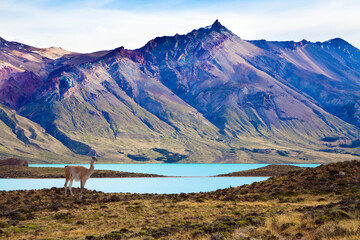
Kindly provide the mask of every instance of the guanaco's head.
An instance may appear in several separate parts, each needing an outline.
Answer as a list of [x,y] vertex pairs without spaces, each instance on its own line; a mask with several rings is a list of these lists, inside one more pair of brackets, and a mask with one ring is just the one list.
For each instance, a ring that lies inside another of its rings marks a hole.
[[92,161],[96,161],[94,162],[98,161],[96,157],[94,155],[92,158]]

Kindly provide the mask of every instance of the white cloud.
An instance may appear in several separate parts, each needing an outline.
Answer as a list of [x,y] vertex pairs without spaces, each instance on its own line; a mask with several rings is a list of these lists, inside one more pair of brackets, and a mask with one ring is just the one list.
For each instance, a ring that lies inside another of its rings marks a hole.
[[[258,39],[263,38],[269,40],[294,40],[298,41],[304,39],[315,41],[322,41],[337,37],[341,37],[360,48],[360,16],[358,13],[360,9],[360,1],[347,1],[313,1],[318,4],[309,4],[298,8],[288,9],[283,11],[271,12],[264,11],[247,13],[240,16],[238,14],[226,15],[225,20],[229,22],[227,25],[243,38],[248,39]],[[233,19],[239,18],[236,23],[231,23]]]
[[[337,37],[343,38],[357,47],[360,47],[360,18],[358,12],[360,8],[360,1],[350,0],[331,0],[297,1],[291,4],[283,0],[262,1],[257,4],[252,4],[247,7],[245,3],[235,4],[233,8],[219,5],[193,9],[171,10],[162,10],[136,11],[113,9],[102,9],[90,4],[85,7],[80,5],[74,5],[70,8],[66,7],[60,8],[41,8],[34,4],[0,0],[0,35],[8,40],[17,41],[40,47],[59,46],[65,49],[74,51],[85,52],[115,48],[121,46],[132,49],[141,47],[148,41],[156,36],[173,35],[177,33],[184,34],[194,29],[208,25],[217,19],[234,33],[245,39],[290,40],[297,40],[305,39],[313,41],[322,41]],[[38,2],[47,2],[44,0],[38,0]]]

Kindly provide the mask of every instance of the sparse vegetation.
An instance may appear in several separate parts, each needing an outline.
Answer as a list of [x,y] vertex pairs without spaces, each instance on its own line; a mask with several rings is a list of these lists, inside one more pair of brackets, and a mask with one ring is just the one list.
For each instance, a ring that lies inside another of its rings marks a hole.
[[146,161],[150,161],[151,159],[142,154],[143,155],[137,154],[139,155],[127,154],[127,157],[135,161],[145,162]]
[[165,149],[155,148],[152,149],[152,150],[161,154],[162,156],[155,159],[155,160],[160,161],[162,161],[166,163],[175,163],[187,158],[189,156],[185,155],[171,152]]
[[[272,178],[262,182],[205,193],[173,194],[147,194],[105,193],[87,190],[82,198],[65,196],[62,189],[57,188],[38,190],[0,192],[0,237],[6,239],[41,239],[45,238],[58,239],[197,239],[298,239],[360,239],[360,162],[354,161],[324,165],[311,169],[302,169]],[[75,192],[80,190],[75,188]]]

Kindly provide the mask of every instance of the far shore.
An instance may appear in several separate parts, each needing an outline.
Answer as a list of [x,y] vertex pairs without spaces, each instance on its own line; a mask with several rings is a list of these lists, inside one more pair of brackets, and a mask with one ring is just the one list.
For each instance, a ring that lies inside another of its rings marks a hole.
[[274,164],[254,169],[247,170],[229,173],[227,174],[221,174],[216,177],[269,177],[278,176],[289,173],[289,172],[296,171],[304,169],[304,167],[300,167],[291,165],[283,165]]
[[[64,168],[48,167],[33,167],[14,165],[6,165],[4,166],[0,166],[0,178],[65,178],[64,172]],[[288,165],[268,165],[260,168],[236,172],[214,176],[203,176],[206,177],[269,177],[278,176],[293,171],[299,170],[304,168]],[[144,177],[148,178],[161,177],[182,177],[186,178],[191,177],[200,177],[198,176],[167,176],[155,174],[151,174],[139,173],[116,171],[108,170],[95,170],[91,177],[94,178],[140,178]]]
[[[32,167],[13,165],[8,165],[4,166],[0,166],[0,178],[65,178],[64,168],[47,167]],[[91,177],[94,178],[120,178],[143,177],[166,177],[166,176],[154,174],[135,173],[118,171],[104,170],[95,170]]]

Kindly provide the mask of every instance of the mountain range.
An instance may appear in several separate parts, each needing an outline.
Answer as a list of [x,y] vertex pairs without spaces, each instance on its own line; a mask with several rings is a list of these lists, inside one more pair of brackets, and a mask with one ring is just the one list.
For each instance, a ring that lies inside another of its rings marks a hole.
[[315,43],[304,40],[299,42],[289,41],[281,42],[260,40],[248,41],[240,38],[217,21],[210,26],[194,30],[184,35],[157,37],[141,48],[130,50],[120,47],[115,49],[85,54],[70,52],[60,48],[38,48],[0,38],[0,157],[22,157],[33,163],[83,162],[91,155],[97,154],[104,162],[117,162],[184,163],[194,162],[289,163],[322,163],[350,159],[360,159],[360,107],[360,50],[340,38]]

